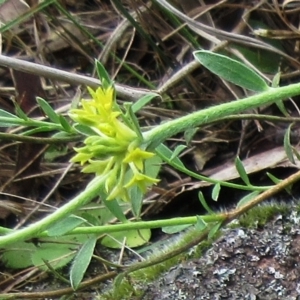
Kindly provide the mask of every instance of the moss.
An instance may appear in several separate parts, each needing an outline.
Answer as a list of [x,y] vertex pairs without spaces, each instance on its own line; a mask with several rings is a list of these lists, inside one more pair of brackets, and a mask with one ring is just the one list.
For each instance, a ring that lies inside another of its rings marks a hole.
[[104,294],[98,296],[97,299],[102,300],[132,300],[137,299],[141,296],[142,292],[137,289],[131,281],[130,283],[128,279],[123,279],[121,283],[116,286],[110,291]]
[[236,224],[232,227],[238,227],[255,228],[262,227],[269,221],[275,217],[276,215],[288,213],[288,212],[290,208],[286,203],[281,203],[272,202],[264,204],[255,207],[251,209],[251,210],[240,217],[238,224]]

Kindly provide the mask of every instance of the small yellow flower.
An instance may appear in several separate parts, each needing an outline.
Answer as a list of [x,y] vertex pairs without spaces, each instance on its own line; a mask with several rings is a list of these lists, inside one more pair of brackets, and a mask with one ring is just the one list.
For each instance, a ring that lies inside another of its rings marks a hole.
[[101,87],[97,88],[96,92],[90,88],[88,88],[88,90],[94,101],[95,105],[95,107],[100,110],[98,110],[98,114],[102,115],[106,113],[110,113],[112,110],[114,102],[115,96],[115,90],[113,86],[112,85],[106,89],[104,89]]
[[[82,107],[70,110],[70,117],[79,124],[90,127],[93,134],[87,137],[84,141],[84,146],[80,148],[74,148],[77,153],[71,160],[73,162],[78,162],[82,165],[89,163],[81,170],[85,173],[94,173],[98,176],[104,176],[105,180],[104,188],[107,194],[107,200],[111,200],[119,198],[125,201],[129,201],[129,189],[136,186],[144,193],[147,191],[147,187],[160,181],[144,174],[143,175],[145,159],[146,160],[154,156],[154,153],[139,148],[140,142],[140,133],[135,132],[135,127],[124,123],[123,119],[119,118],[122,113],[115,101],[115,91],[112,85],[105,89],[101,87],[95,90],[88,89],[92,99],[88,100],[83,99],[81,102]],[[131,180],[127,177],[131,174]]]
[[94,173],[98,176],[106,174],[110,169],[114,162],[114,157],[111,157],[105,160],[89,160],[89,164],[87,166],[83,168],[82,172],[85,173]]
[[159,180],[145,175],[141,173],[137,172],[138,173],[135,173],[130,181],[123,187],[128,188],[137,185],[142,192],[145,193],[146,193],[148,185],[149,186],[155,184],[159,182]]
[[84,164],[92,158],[92,154],[88,152],[88,153],[81,152],[81,151],[79,150],[83,148],[74,148],[74,150],[78,152],[70,161],[74,163],[78,162],[79,163],[82,165]]
[[135,149],[127,154],[123,161],[125,163],[134,163],[135,166],[141,171],[143,171],[144,167],[144,161],[149,158],[153,157],[155,155],[154,153],[142,150],[139,148],[135,148]]

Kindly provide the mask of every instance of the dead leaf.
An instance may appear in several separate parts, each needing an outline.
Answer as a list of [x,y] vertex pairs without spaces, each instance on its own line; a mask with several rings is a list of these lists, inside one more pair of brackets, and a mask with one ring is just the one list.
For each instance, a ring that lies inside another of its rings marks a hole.
[[[277,147],[272,149],[258,154],[250,157],[242,161],[247,174],[251,174],[257,172],[268,169],[272,169],[278,167],[292,167],[300,169],[300,161],[297,160],[295,165],[290,162],[287,158],[286,153],[283,147]],[[206,170],[202,173],[204,175],[217,180],[225,181],[229,181],[240,177],[235,167],[234,162],[230,162],[214,168]],[[197,189],[201,187],[213,185],[207,182],[202,181],[187,189],[190,190]],[[295,147],[297,151],[300,151],[300,146]]]

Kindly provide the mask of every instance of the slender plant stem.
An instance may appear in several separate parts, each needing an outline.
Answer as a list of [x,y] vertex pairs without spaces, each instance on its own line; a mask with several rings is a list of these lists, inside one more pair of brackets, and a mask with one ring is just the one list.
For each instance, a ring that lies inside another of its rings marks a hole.
[[169,165],[178,170],[186,174],[191,177],[202,181],[207,182],[214,184],[219,184],[222,186],[230,187],[230,188],[243,190],[248,191],[258,191],[262,192],[267,190],[273,187],[275,185],[267,186],[262,186],[246,185],[231,183],[233,182],[221,181],[220,179],[216,179],[205,176],[194,172],[177,163],[164,155],[163,153],[157,150],[157,153],[162,159],[164,161]]
[[[62,125],[48,122],[46,121],[41,121],[32,119],[28,119],[26,120],[16,117],[4,117],[0,116],[0,124],[7,124],[8,127],[13,126],[17,126],[17,125],[21,126],[25,126],[29,127],[33,126],[34,127],[41,127],[45,126],[50,128],[48,129],[55,130],[64,131]],[[76,131],[73,132],[76,133]]]
[[[200,217],[204,222],[208,223],[220,221],[224,221],[227,217],[222,214],[215,214],[213,215],[196,216],[186,217],[181,217],[162,220],[146,221],[132,222],[128,223],[105,225],[101,226],[85,227],[78,227],[71,231],[67,233],[67,235],[88,234],[95,234],[100,235],[106,233],[110,233],[123,231],[134,230],[149,229],[166,227],[170,226],[187,225],[195,225]],[[36,237],[49,237],[47,230]]]
[[170,137],[180,132],[182,132],[190,128],[197,127],[207,124],[233,114],[237,114],[246,110],[256,108],[260,106],[269,104],[295,96],[300,94],[300,83],[287,86],[275,88],[270,88],[266,91],[256,95],[243,99],[222,104],[204,109],[159,125],[144,133],[144,143],[153,149]]
[[59,138],[54,137],[46,138],[42,137],[38,137],[26,136],[18,134],[14,134],[4,133],[0,132],[0,140],[10,140],[28,143],[45,144],[54,144],[72,142],[79,141],[83,139],[84,138],[80,135],[71,135],[63,137],[57,137]]
[[69,202],[64,205],[51,214],[36,222],[32,224],[27,227],[14,231],[6,235],[0,237],[0,248],[4,247],[17,241],[22,241],[38,236],[42,232],[48,229],[52,225],[58,222],[90,201],[98,195],[107,177],[96,176],[90,183],[85,190],[76,197]]

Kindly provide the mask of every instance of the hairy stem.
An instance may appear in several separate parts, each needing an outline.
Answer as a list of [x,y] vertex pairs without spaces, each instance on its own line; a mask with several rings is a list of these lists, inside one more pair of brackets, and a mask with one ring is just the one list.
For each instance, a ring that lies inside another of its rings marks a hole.
[[14,231],[6,235],[0,237],[0,248],[4,247],[17,241],[23,241],[37,236],[44,231],[54,224],[65,218],[70,214],[90,201],[98,195],[100,190],[102,187],[106,177],[100,177],[96,176],[91,182],[83,192],[69,202],[64,205],[51,214],[36,222],[32,224],[27,227]]
[[237,114],[248,109],[252,109],[264,105],[269,104],[295,96],[300,94],[300,83],[287,86],[275,88],[270,88],[266,91],[256,95],[243,99],[222,104],[204,109],[159,125],[144,133],[144,143],[153,149],[168,138],[173,136],[178,133],[194,127],[198,127],[233,114]]

